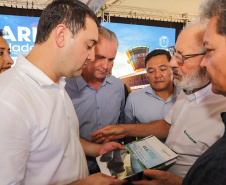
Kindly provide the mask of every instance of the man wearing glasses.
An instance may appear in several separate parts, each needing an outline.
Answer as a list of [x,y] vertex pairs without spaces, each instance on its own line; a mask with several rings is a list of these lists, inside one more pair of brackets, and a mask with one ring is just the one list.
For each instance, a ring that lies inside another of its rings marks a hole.
[[[206,69],[199,67],[205,52],[203,48],[203,38],[205,30],[205,26],[198,24],[194,24],[183,30],[179,36],[174,48],[170,47],[170,51],[172,58],[169,64],[173,71],[174,83],[183,90],[179,94],[173,107],[166,115],[165,120],[161,120],[145,124],[134,124],[110,126],[104,128],[93,134],[93,139],[101,138],[98,141],[107,141],[118,138],[125,137],[145,137],[149,135],[154,135],[161,139],[168,137],[165,143],[179,155],[176,162],[165,171],[153,170],[145,170],[144,174],[153,178],[155,182],[161,184],[174,185],[181,184],[183,178],[199,156],[203,153],[217,140],[223,135],[224,126],[221,120],[220,113],[226,109],[226,106],[224,97],[212,93],[211,88],[207,74]],[[145,181],[133,182],[133,184],[146,184],[149,182]]]
[[[170,61],[170,67],[172,68],[174,80],[174,84],[184,90],[185,94],[190,94],[195,92],[203,88],[209,84],[209,80],[207,76],[206,69],[204,68],[200,68],[200,67],[198,62],[195,61],[200,61],[200,59],[202,59],[206,52],[199,50],[203,50],[203,48],[201,48],[197,51],[197,48],[191,49],[193,48],[189,49],[194,52],[196,52],[195,51],[200,53],[195,54],[187,54],[183,55],[184,51],[187,51],[186,47],[187,46],[182,43],[179,42],[182,40],[183,43],[182,39],[178,39],[178,40],[175,47],[173,46],[168,48],[171,56],[175,58]],[[184,33],[180,34],[184,36]]]

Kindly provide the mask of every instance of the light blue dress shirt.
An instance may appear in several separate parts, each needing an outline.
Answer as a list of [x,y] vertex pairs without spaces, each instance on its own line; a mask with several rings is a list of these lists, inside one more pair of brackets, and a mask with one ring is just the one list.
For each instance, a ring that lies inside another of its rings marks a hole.
[[114,125],[120,123],[124,123],[124,108],[125,104],[124,85],[123,81],[111,75],[107,75],[98,89],[98,90],[93,89],[84,79],[82,76],[75,78],[70,79],[66,79],[66,90],[71,98],[79,120],[80,130],[80,136],[88,140],[91,140],[91,134],[96,131],[108,125]]
[[175,102],[178,94],[180,91],[175,85],[174,87],[174,91],[173,93],[166,101],[156,95],[155,91],[152,89],[150,85],[142,89],[139,89],[133,92],[128,96],[125,108],[125,123],[129,124],[134,123],[147,123],[152,122],[158,120],[163,120],[165,117],[167,113],[171,108]]
[[[125,100],[124,83],[122,80],[115,77],[111,75],[107,75],[98,89],[98,90],[93,89],[84,79],[82,76],[70,79],[66,79],[66,84],[65,88],[71,99],[73,103],[76,113],[78,117],[80,130],[80,136],[88,140],[91,140],[91,134],[96,131],[108,125],[113,125],[121,123],[124,123],[124,114]],[[97,164],[95,158],[87,157],[88,165],[90,172],[98,172]]]

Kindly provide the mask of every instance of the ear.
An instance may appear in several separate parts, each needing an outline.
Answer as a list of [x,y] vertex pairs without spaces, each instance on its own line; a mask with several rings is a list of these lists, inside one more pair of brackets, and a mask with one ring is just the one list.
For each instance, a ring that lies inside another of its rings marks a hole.
[[61,48],[64,47],[66,39],[66,33],[67,27],[63,24],[59,24],[55,29],[55,39],[57,45],[59,45],[57,46]]

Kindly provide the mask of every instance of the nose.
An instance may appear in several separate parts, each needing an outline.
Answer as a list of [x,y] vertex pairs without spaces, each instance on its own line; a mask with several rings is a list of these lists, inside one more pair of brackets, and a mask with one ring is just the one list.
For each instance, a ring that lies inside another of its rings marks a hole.
[[108,67],[108,59],[106,58],[102,60],[102,66],[101,64],[102,68],[107,69]]
[[154,74],[156,79],[157,78],[158,78],[162,76],[162,72],[160,70],[156,70]]
[[178,63],[175,58],[175,56],[173,56],[170,61],[169,63],[169,67],[172,68],[178,67]]
[[202,60],[200,64],[201,67],[206,67],[207,66],[207,62],[208,60],[206,55],[205,55]]
[[10,66],[14,64],[14,62],[10,55],[8,53],[5,55],[5,59],[4,62],[6,66]]
[[87,59],[91,61],[94,61],[95,59],[95,52],[94,47],[90,50],[90,54],[89,52]]

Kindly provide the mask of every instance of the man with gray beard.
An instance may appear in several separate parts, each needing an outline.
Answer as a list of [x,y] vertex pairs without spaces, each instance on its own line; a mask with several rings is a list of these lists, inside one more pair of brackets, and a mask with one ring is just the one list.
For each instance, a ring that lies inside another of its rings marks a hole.
[[[204,68],[200,68],[190,73],[184,75],[183,73],[178,72],[178,70],[174,67],[172,67],[172,70],[174,74],[181,76],[183,80],[179,82],[177,78],[174,78],[174,84],[178,87],[184,90],[185,94],[190,94],[195,90],[197,90],[206,85],[209,83],[208,74],[207,76],[206,69]],[[171,53],[174,52],[175,52],[175,50],[171,50]],[[173,55],[175,55],[174,54],[170,54]]]
[[144,124],[133,124],[108,126],[98,131],[93,134],[93,139],[97,139],[98,142],[105,141],[127,137],[145,137],[149,135],[154,135],[160,139],[166,138],[166,145],[175,151],[179,155],[176,162],[165,171],[155,170],[145,170],[144,174],[152,178],[152,181],[144,180],[137,182],[133,182],[133,184],[153,184],[174,185],[181,184],[183,178],[196,160],[203,153],[223,135],[224,125],[221,120],[220,113],[226,109],[226,102],[224,96],[213,94],[211,90],[211,86],[205,69],[200,67],[200,64],[205,54],[203,47],[203,38],[205,30],[205,26],[197,23],[190,26],[181,32],[174,47],[169,48],[172,58],[169,64],[173,71],[174,83],[183,90],[179,94],[173,107],[166,115],[165,120],[161,120]]
[[[203,25],[198,24],[194,24],[186,27],[184,29],[181,33],[178,38],[175,46],[169,47],[169,51],[171,55],[171,57],[175,57],[171,61],[169,66],[172,68],[174,79],[174,84],[178,87],[184,90],[185,94],[190,94],[195,92],[201,89],[208,84],[209,84],[209,80],[206,69],[200,67],[199,63],[203,57],[205,54],[204,48],[202,43],[205,26]],[[189,44],[184,44],[184,40],[187,40],[187,36],[190,31],[195,34],[196,40],[192,39],[192,41],[189,41]],[[187,55],[188,51],[190,51],[196,54],[188,54]],[[195,31],[196,27],[199,31]]]

